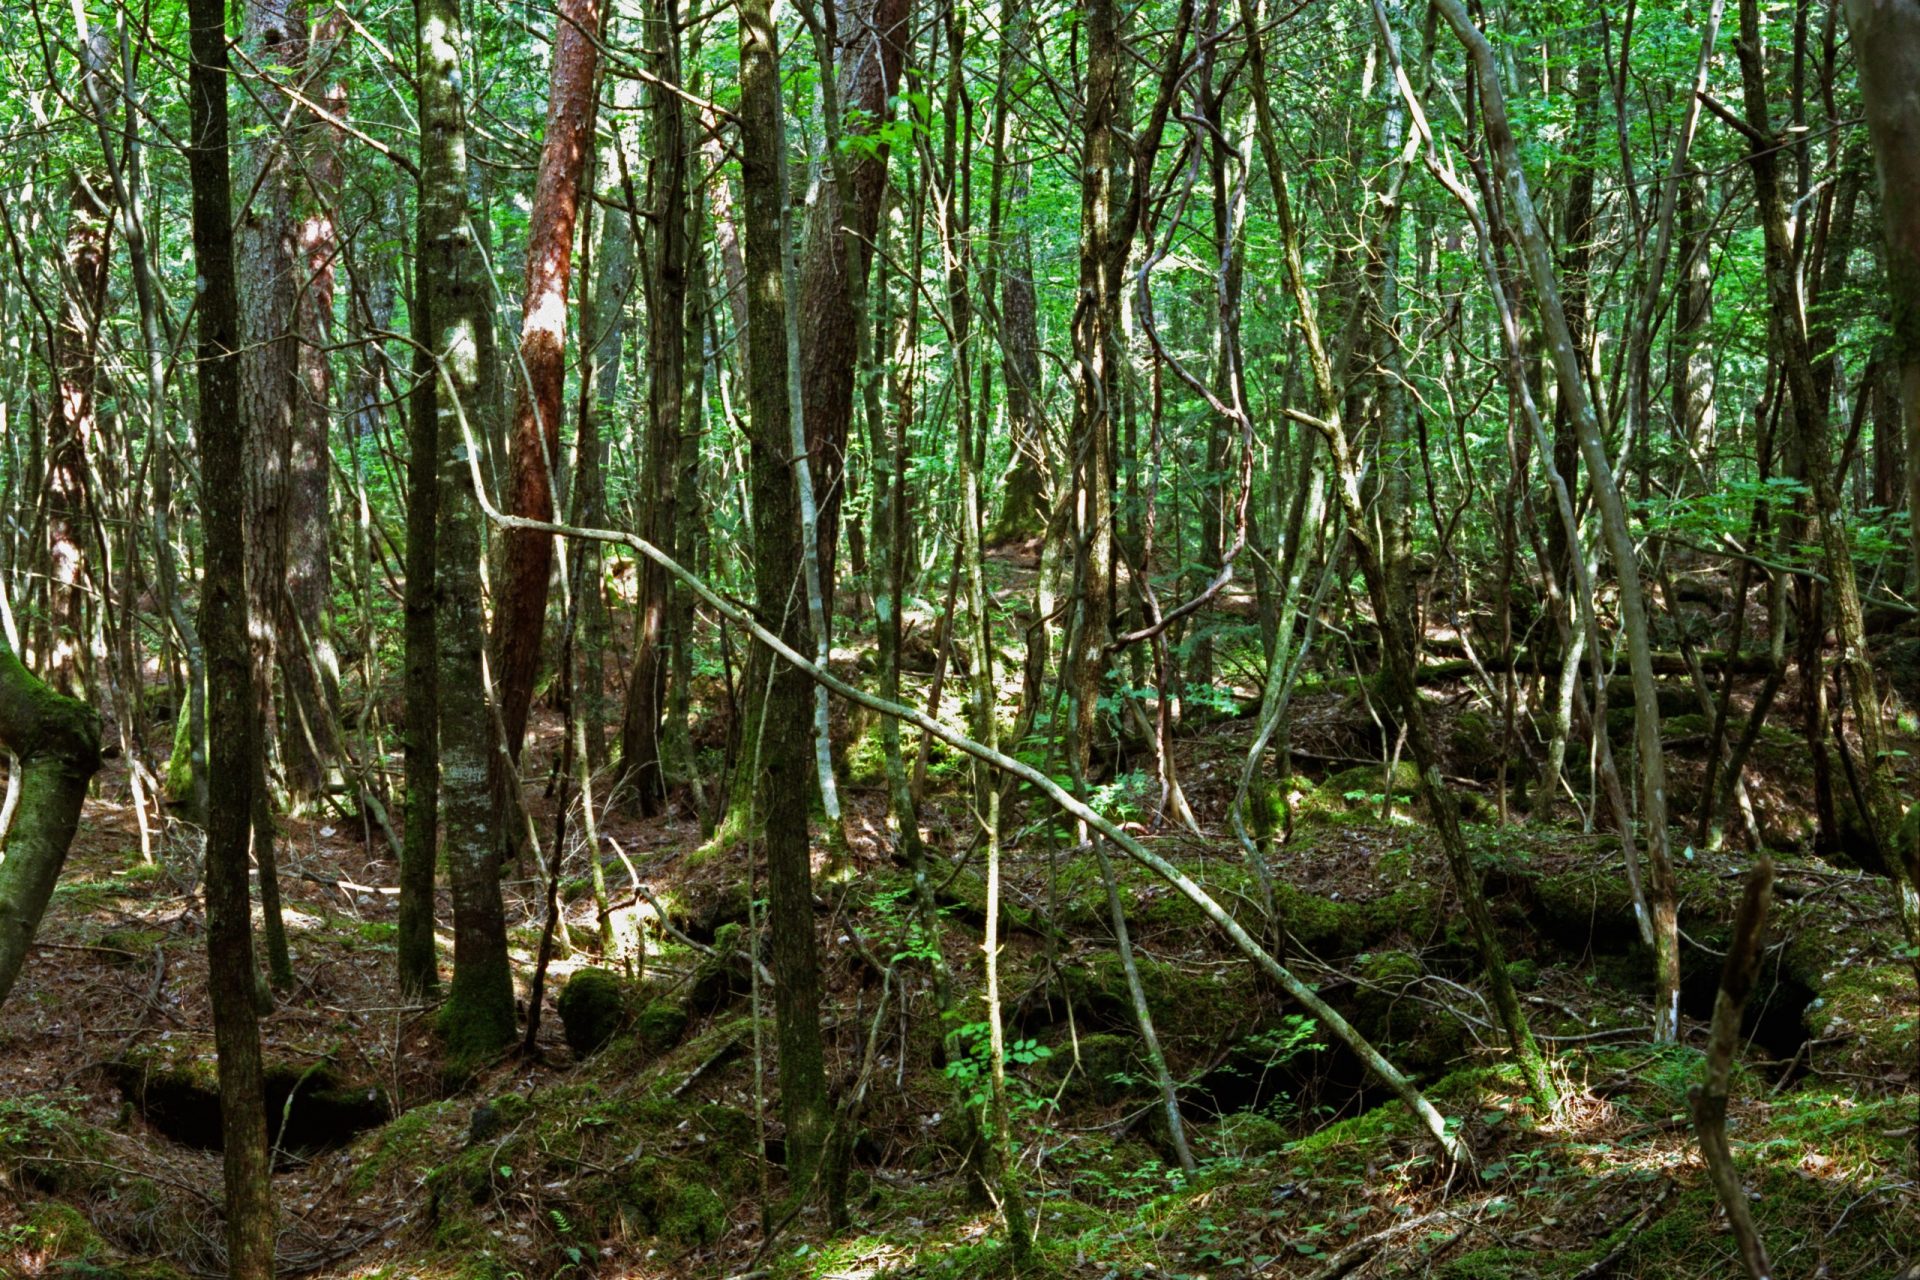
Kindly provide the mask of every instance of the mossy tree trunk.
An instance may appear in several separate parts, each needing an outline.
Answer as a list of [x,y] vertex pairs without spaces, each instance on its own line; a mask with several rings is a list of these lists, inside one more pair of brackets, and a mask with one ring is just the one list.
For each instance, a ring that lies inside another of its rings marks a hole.
[[0,1007],[19,974],[72,841],[89,781],[100,763],[100,726],[97,714],[85,704],[54,692],[30,673],[0,635],[0,745],[16,757],[21,775],[16,815],[0,861]]

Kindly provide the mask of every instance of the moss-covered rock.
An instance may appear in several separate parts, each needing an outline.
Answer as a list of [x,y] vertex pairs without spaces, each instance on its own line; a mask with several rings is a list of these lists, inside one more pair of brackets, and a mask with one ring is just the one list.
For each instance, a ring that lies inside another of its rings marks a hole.
[[1437,931],[1444,922],[1440,909],[1440,891],[1436,882],[1415,878],[1382,897],[1365,900],[1330,899],[1281,882],[1275,886],[1276,913],[1285,934],[1305,950],[1324,958],[1349,956],[1378,947],[1392,939],[1423,941]]
[[584,1058],[602,1048],[626,1027],[630,1019],[629,1001],[624,981],[610,970],[585,967],[571,976],[559,995],[557,1009],[568,1045],[578,1057]]

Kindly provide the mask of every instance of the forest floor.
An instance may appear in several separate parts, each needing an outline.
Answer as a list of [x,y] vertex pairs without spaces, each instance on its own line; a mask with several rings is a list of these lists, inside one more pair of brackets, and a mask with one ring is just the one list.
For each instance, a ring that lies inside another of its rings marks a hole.
[[[1678,1046],[1648,1044],[1651,964],[1634,924],[1617,838],[1568,825],[1493,823],[1472,723],[1448,722],[1469,826],[1514,976],[1566,1089],[1559,1109],[1540,1108],[1505,1064],[1435,842],[1416,806],[1395,792],[1351,694],[1308,690],[1300,702],[1292,833],[1275,844],[1273,936],[1290,964],[1425,1087],[1477,1152],[1478,1175],[1440,1165],[1407,1114],[1166,884],[1117,864],[1149,1007],[1176,1078],[1199,1171],[1179,1175],[1143,1059],[1096,861],[1062,852],[1057,822],[1024,800],[1012,807],[1006,858],[1009,933],[1003,966],[1017,1135],[1045,1273],[1099,1280],[1734,1276],[1736,1256],[1685,1119],[1733,901],[1750,855],[1687,850],[1681,857],[1685,1036]],[[264,1020],[284,1275],[465,1280],[554,1277],[969,1277],[1007,1272],[995,1215],[966,1177],[957,1102],[977,1078],[971,1058],[949,1064],[905,871],[894,861],[862,724],[847,754],[851,874],[818,887],[830,1080],[857,1133],[844,1227],[811,1211],[766,1229],[781,1184],[778,1116],[770,1020],[757,1031],[741,936],[755,894],[738,853],[707,848],[691,816],[609,821],[607,866],[623,941],[645,937],[644,970],[623,973],[617,1035],[597,1052],[575,1053],[553,1005],[569,974],[601,963],[578,869],[567,882],[574,954],[554,962],[535,1056],[511,1056],[454,1091],[442,1077],[430,1009],[400,999],[394,973],[395,864],[379,833],[343,820],[285,822],[281,869],[297,982]],[[0,1021],[0,1275],[171,1280],[220,1272],[219,1168],[203,926],[185,827],[145,863],[117,761],[103,776],[30,962]],[[1749,1009],[1730,1132],[1779,1276],[1887,1280],[1920,1260],[1920,1092],[1915,1050],[1920,1012],[1886,882],[1803,854],[1783,854],[1763,976]],[[1181,773],[1207,839],[1163,829],[1153,845],[1247,921],[1263,917],[1261,891],[1224,821],[1247,731],[1226,720],[1181,738]],[[960,773],[937,751],[924,829],[940,859],[941,942],[970,1023],[980,1018],[981,855],[964,836]],[[1790,743],[1769,746],[1755,807],[1784,823],[1805,807]],[[509,924],[524,983],[537,945],[543,894],[532,872],[508,872]],[[1115,795],[1144,821],[1152,799],[1123,771]]]

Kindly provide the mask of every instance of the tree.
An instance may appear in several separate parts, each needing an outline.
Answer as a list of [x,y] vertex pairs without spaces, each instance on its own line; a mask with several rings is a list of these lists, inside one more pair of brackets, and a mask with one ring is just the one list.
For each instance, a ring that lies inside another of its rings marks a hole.
[[55,691],[73,697],[82,687],[81,658],[87,644],[85,593],[91,518],[87,456],[95,425],[95,382],[100,320],[108,286],[110,209],[99,179],[76,172],[71,179],[65,255],[66,277],[59,323],[53,333],[53,360],[57,385],[47,431],[47,547],[50,564],[48,608],[52,644],[46,669]]
[[473,488],[475,436],[470,417],[481,396],[479,333],[490,321],[484,282],[468,216],[466,45],[459,0],[422,0],[418,8],[418,109],[421,126],[419,275],[432,328],[427,348],[435,385],[435,441],[438,491],[435,518],[434,611],[440,780],[438,816],[454,911],[454,969],[448,994],[439,1016],[451,1075],[464,1075],[516,1038],[514,996],[499,875],[503,852],[487,782],[494,738],[483,659],[483,619],[480,606],[480,514]]
[[[783,141],[776,34],[767,0],[744,0],[740,7],[740,132],[748,317],[753,335],[748,372],[750,475],[753,516],[753,570],[758,610],[777,623],[779,636],[797,652],[811,651],[803,605],[795,588],[801,576],[801,534],[792,472],[787,351],[766,337],[787,329],[782,239]],[[822,1167],[830,1117],[819,1017],[819,975],[812,899],[807,792],[809,772],[809,682],[803,673],[766,654],[749,667],[748,680],[766,682],[761,714],[746,751],[753,791],[755,832],[764,840],[768,870],[768,913],[790,1195],[808,1200],[835,1181]]]
[[1920,5],[1910,0],[1846,0],[1844,8],[1858,70],[1862,103],[1876,159],[1885,234],[1893,352],[1900,379],[1900,396],[1909,488],[1906,498],[1912,521],[1908,590],[1920,590],[1920,100],[1915,97],[1915,85],[1920,83]]
[[[560,468],[560,428],[566,352],[566,319],[580,181],[593,129],[602,7],[597,0],[566,0],[557,10],[546,123],[528,233],[526,271],[511,442],[512,511],[546,521],[554,515],[555,478]],[[507,534],[503,585],[491,645],[509,757],[519,758],[540,663],[553,551],[552,538],[520,532]]]
[[[645,465],[641,476],[641,526],[643,534],[660,546],[675,547],[688,331],[685,324],[690,267],[689,230],[689,146],[681,99],[677,2],[664,0],[658,17],[648,24],[648,43],[654,51],[651,102],[653,157],[651,223],[655,230],[649,255],[647,353],[647,419]],[[644,562],[639,568],[634,657],[622,727],[622,775],[642,814],[658,813],[665,798],[667,780],[662,758],[661,727],[668,670],[663,651],[671,581],[658,567]]]
[[226,7],[222,0],[191,0],[190,133],[194,267],[202,284],[198,309],[198,367],[202,520],[206,528],[207,575],[203,584],[199,629],[207,656],[210,756],[205,877],[209,986],[214,1016],[224,1169],[228,1269],[231,1280],[267,1280],[273,1275],[275,1228],[249,906],[248,855],[258,771],[248,754],[258,746],[254,674],[247,632],[246,550],[240,505],[231,499],[243,486],[249,419],[243,411],[238,351],[241,339],[230,187]]

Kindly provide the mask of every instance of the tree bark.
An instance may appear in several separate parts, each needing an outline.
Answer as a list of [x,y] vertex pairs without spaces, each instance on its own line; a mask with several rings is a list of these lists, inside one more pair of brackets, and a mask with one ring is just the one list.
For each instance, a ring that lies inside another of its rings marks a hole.
[[[561,0],[556,16],[545,132],[530,218],[510,454],[511,511],[543,521],[553,517],[565,375],[565,332],[580,177],[594,126],[602,6],[597,0]],[[539,669],[554,549],[551,537],[516,531],[505,536],[504,571],[490,643],[510,757],[519,758]]]
[[[641,531],[657,545],[675,546],[687,331],[685,323],[689,267],[689,147],[681,97],[676,0],[662,0],[659,16],[647,25],[657,84],[652,88],[653,242],[649,257],[647,346],[648,390],[645,466],[641,481]],[[667,794],[660,739],[667,670],[663,650],[671,581],[659,567],[643,562],[638,570],[635,654],[622,725],[622,777],[642,815],[658,814]]]
[[255,992],[255,976],[248,896],[248,847],[257,770],[247,757],[256,737],[245,589],[246,556],[241,507],[232,497],[243,488],[248,420],[242,412],[238,363],[240,328],[235,276],[228,150],[226,5],[220,0],[190,0],[191,58],[188,69],[191,127],[192,230],[196,273],[201,284],[197,310],[202,516],[206,559],[199,627],[208,662],[210,773],[205,870],[206,929],[221,1105],[228,1269],[231,1280],[266,1280],[273,1275],[275,1226]]
[[248,0],[243,21],[243,53],[260,83],[261,104],[250,123],[257,131],[243,150],[240,190],[253,192],[237,229],[236,270],[241,338],[239,360],[241,410],[247,417],[245,470],[243,483],[248,631],[253,667],[255,710],[249,765],[256,773],[253,791],[253,836],[270,976],[276,989],[291,986],[292,971],[279,904],[269,758],[275,745],[278,714],[274,686],[285,583],[295,405],[300,393],[295,317],[298,288],[293,214],[295,167],[288,153],[297,147],[303,110],[286,108],[272,88],[276,74],[299,75],[307,49],[307,9],[304,0]]
[[448,997],[439,1015],[450,1075],[462,1078],[515,1038],[514,998],[499,877],[502,844],[487,783],[494,735],[483,666],[483,620],[480,595],[480,519],[468,457],[478,438],[469,428],[483,385],[479,363],[481,330],[491,322],[485,280],[468,217],[465,88],[469,83],[460,0],[421,0],[418,6],[418,114],[422,131],[420,276],[432,329],[429,350],[437,372],[435,414],[438,473],[434,615],[441,785],[439,808],[454,916],[454,969]]
[[[296,377],[287,473],[286,576],[277,614],[284,645],[279,662],[287,704],[280,725],[280,748],[290,800],[297,810],[319,801],[336,778],[341,749],[335,733],[339,667],[328,622],[332,592],[329,549],[331,473],[330,456],[332,382],[330,349],[336,339],[334,321],[336,261],[340,249],[335,220],[344,175],[338,128],[309,110],[304,132],[306,182],[296,209],[299,288],[295,305]],[[328,13],[309,53],[310,83],[326,83],[318,101],[337,120],[345,120],[348,105],[344,81],[333,66],[345,32],[342,10]]]
[[[773,338],[786,330],[783,274],[780,85],[774,25],[767,0],[744,0],[740,7],[741,153],[749,324],[755,336],[748,373],[755,592],[760,616],[776,621],[780,635],[797,652],[812,650],[797,585],[801,575],[800,532],[792,471],[787,351]],[[764,836],[769,875],[769,905],[782,1109],[787,1129],[787,1169],[791,1195],[797,1200],[816,1195],[830,1116],[819,1017],[820,991],[811,884],[807,791],[810,768],[809,683],[804,675],[789,664],[779,662],[766,686],[760,725],[747,747],[756,824]],[[769,668],[755,664],[763,681]]]
[[99,328],[109,283],[110,210],[103,183],[76,173],[71,180],[65,256],[67,282],[53,339],[55,401],[47,426],[46,465],[47,545],[50,569],[48,608],[52,642],[43,667],[54,690],[69,697],[79,695],[84,680],[82,656],[86,647],[85,588],[91,519],[87,454],[95,425],[95,391]]
[[98,715],[84,703],[57,693],[30,674],[0,635],[0,744],[17,762],[11,767],[20,774],[19,795],[0,868],[0,1008],[4,1003],[22,967],[73,838],[89,781],[100,764],[100,725]]
[[1892,349],[1899,371],[1901,412],[1906,446],[1907,504],[1914,519],[1908,581],[1909,591],[1920,591],[1920,3],[1915,0],[1846,0],[1844,7],[1856,63],[1861,99],[1876,160],[1886,241]]
[[[429,994],[439,985],[435,931],[435,876],[439,838],[439,718],[436,607],[436,546],[439,510],[437,405],[440,395],[432,345],[436,339],[426,275],[417,265],[409,314],[414,356],[412,364],[413,385],[407,397],[408,435],[405,577],[403,615],[405,829],[401,856],[396,945],[401,990],[414,997]],[[416,216],[416,263],[424,265],[429,241],[424,199]]]
[[[825,615],[831,619],[840,505],[844,491],[846,449],[852,416],[857,353],[853,271],[866,275],[887,172],[884,149],[854,151],[844,190],[839,182],[822,181],[810,215],[797,304],[801,342],[800,397],[816,507],[816,535]],[[834,0],[838,35],[836,93],[843,137],[873,133],[887,114],[887,104],[898,88],[909,36],[911,0]]]

